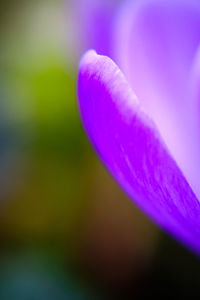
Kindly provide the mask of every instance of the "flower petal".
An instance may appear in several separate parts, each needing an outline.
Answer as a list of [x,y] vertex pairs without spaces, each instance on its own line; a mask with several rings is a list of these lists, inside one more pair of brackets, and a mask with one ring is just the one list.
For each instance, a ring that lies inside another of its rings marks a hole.
[[117,19],[116,24],[113,51],[113,55],[120,67],[124,72],[134,91],[146,110],[158,127],[162,137],[167,145],[170,151],[196,194],[200,197],[200,187],[199,183],[200,171],[200,149],[199,128],[197,124],[196,104],[191,96],[189,83],[191,67],[200,41],[200,6],[198,0],[169,0],[165,1],[153,0],[142,0],[140,1],[129,1],[122,8]]
[[103,54],[110,55],[111,41],[111,31],[113,19],[115,14],[115,10],[117,9],[119,0],[76,0],[72,0],[72,6],[73,4],[75,14],[74,15],[76,23],[77,30],[81,43],[80,48],[84,47],[86,49],[90,48],[95,48],[99,53]]
[[[137,94],[141,96],[146,106],[151,106],[155,103],[149,103],[145,96],[152,93],[163,97],[163,91],[170,96],[178,96],[175,100],[183,102],[182,95],[185,95],[185,88],[187,85],[188,75],[195,53],[200,41],[200,6],[198,0],[170,0],[166,1],[152,0],[143,0],[139,1],[129,1],[122,8],[117,19],[115,34],[116,38],[113,51],[118,62]],[[169,102],[170,97],[163,99]],[[145,92],[144,89],[144,81],[145,83]]]
[[98,55],[92,50],[86,53],[81,62],[80,66],[78,82],[78,93],[80,110],[84,126],[88,134],[91,141],[105,165],[130,197],[150,216],[159,224],[198,252],[200,248],[200,204],[175,162],[172,158],[163,142],[155,125],[145,113],[122,73],[112,60],[107,57]]

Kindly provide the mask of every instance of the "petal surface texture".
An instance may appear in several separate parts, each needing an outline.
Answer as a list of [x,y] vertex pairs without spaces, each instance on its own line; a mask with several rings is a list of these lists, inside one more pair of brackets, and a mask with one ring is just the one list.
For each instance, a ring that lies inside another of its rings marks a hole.
[[200,43],[200,2],[197,0],[136,0],[134,1],[128,1],[123,5],[117,18],[114,33],[113,56],[120,68],[124,73],[131,86],[145,109],[157,125],[162,136],[170,151],[196,194],[200,197],[200,186],[199,182],[200,174],[200,142],[199,125],[196,102],[190,90],[190,79],[191,71]]
[[97,55],[95,51],[90,50],[83,57],[80,64],[78,83],[78,94],[80,111],[84,126],[89,137],[93,145],[107,168],[121,186],[140,208],[141,208],[162,227],[171,233],[184,243],[198,252],[200,251],[200,204],[176,163],[170,155],[153,121],[147,116],[126,80],[124,76],[115,63],[108,57]]

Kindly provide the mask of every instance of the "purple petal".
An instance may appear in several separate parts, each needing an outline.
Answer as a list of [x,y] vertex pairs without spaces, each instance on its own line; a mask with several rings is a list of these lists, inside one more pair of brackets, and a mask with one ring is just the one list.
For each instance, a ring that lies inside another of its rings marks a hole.
[[79,37],[82,42],[82,46],[84,45],[85,50],[89,48],[95,48],[99,53],[109,55],[111,46],[111,31],[113,19],[115,14],[114,13],[118,6],[119,0],[74,0],[72,2],[74,8],[76,21],[77,31],[79,31]]
[[196,122],[196,126],[198,130],[200,127],[200,47],[198,47],[198,49],[194,58],[191,68],[190,76],[189,80],[189,84],[190,100],[193,104],[191,113]]
[[[170,0],[166,1],[154,0],[141,0],[139,1],[129,1],[122,8],[117,19],[116,26],[116,43],[113,50],[119,63],[128,79],[132,84],[138,95],[145,96],[150,92],[158,94],[164,92],[172,96],[177,95],[182,96],[185,92],[185,86],[187,86],[188,74],[197,48],[200,42],[200,5],[198,0]],[[142,83],[145,81],[147,92],[144,91],[144,87]],[[146,101],[148,106],[149,102],[145,97],[141,101]],[[158,87],[162,91],[157,91]],[[177,101],[182,99],[178,97]]]
[[107,57],[98,55],[92,50],[86,53],[81,62],[80,66],[78,84],[78,91],[80,111],[84,125],[89,137],[102,160],[117,181],[131,198],[150,216],[160,225],[181,240],[197,251],[200,251],[200,204],[176,163],[170,155],[165,145],[160,137],[159,133],[155,125],[145,113],[119,68]]
[[199,183],[200,171],[200,142],[198,121],[199,115],[195,114],[196,104],[190,93],[190,86],[189,84],[192,64],[200,42],[200,2],[197,0],[169,0],[165,1],[153,0],[142,0],[140,1],[129,1],[125,4],[120,12],[116,22],[114,45],[113,51],[115,59],[125,74],[132,87],[145,109],[157,125],[160,133],[177,163],[195,192],[200,199],[200,187]]

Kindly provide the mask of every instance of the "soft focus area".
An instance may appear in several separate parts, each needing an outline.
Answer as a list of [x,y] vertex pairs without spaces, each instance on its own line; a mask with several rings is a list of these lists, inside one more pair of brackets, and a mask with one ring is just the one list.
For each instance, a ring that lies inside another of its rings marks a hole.
[[[121,5],[122,1],[116,0],[28,0],[0,1],[0,229],[0,300],[34,299],[39,300],[86,299],[146,299],[164,294],[174,295],[199,293],[200,264],[199,259],[155,226],[125,195],[103,167],[93,151],[82,127],[77,106],[76,84],[79,59],[84,51],[96,44],[95,37],[108,33],[105,25],[111,21],[111,12]],[[101,18],[101,12],[105,8],[109,12],[106,20]],[[91,15],[95,16],[91,28],[87,23],[87,19]],[[100,42],[98,51],[104,51]],[[90,29],[97,33],[92,35]]]

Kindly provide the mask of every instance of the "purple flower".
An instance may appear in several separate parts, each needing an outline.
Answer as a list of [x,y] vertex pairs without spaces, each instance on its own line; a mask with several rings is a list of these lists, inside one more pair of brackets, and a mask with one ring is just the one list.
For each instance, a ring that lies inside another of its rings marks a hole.
[[81,59],[78,82],[78,92],[80,111],[84,126],[93,145],[107,168],[133,201],[163,228],[196,251],[200,252],[200,131],[199,98],[200,56],[198,47],[200,43],[200,4],[198,0],[148,0],[144,1],[130,1],[122,7],[117,17],[113,34],[113,47],[111,55],[123,70],[124,75],[117,65],[108,57],[99,55],[93,50],[88,51]]

